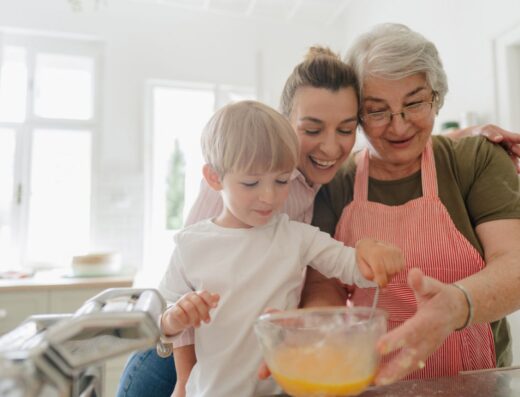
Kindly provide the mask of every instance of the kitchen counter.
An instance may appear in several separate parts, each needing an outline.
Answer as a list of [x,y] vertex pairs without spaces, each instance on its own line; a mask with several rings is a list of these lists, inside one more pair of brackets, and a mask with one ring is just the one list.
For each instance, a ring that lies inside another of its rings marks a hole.
[[41,271],[32,276],[18,279],[0,279],[0,293],[8,292],[38,291],[51,289],[56,290],[63,290],[81,288],[124,288],[131,287],[133,282],[133,275],[116,275],[93,277],[74,277],[64,272],[48,271]]
[[[44,314],[73,313],[89,299],[109,288],[130,288],[133,283],[133,276],[129,274],[105,276],[101,277],[74,277],[65,269],[49,271],[39,271],[34,276],[12,279],[0,279],[0,335],[5,333],[17,327],[31,315]],[[123,355],[106,362],[104,366],[104,385],[103,396],[115,396],[120,377],[127,358]]]
[[[388,386],[378,387],[371,387],[358,397],[464,397],[516,397],[520,396],[520,367],[513,368],[478,371],[462,374],[458,376],[441,378],[429,380],[423,380],[403,381]],[[288,395],[282,394],[277,397],[285,397]]]

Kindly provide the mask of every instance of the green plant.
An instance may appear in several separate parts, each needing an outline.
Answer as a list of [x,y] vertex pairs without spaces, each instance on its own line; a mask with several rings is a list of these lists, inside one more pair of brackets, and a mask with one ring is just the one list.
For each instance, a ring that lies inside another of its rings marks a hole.
[[83,11],[86,4],[90,4],[92,5],[94,9],[98,9],[102,4],[106,5],[106,0],[67,0],[72,10],[76,12],[79,12]]
[[166,183],[167,183],[166,200],[166,225],[167,229],[178,229],[182,227],[183,217],[185,181],[185,159],[184,154],[181,149],[177,138],[174,143],[173,151],[170,158],[170,165]]

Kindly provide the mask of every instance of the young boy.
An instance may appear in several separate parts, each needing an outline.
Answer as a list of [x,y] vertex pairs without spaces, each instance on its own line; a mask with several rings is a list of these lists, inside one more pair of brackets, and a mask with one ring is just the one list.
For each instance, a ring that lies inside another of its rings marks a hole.
[[[286,214],[276,214],[288,196],[288,181],[298,161],[298,143],[296,135],[287,120],[273,109],[254,101],[245,101],[223,107],[211,118],[202,135],[202,148],[205,160],[203,175],[210,186],[222,195],[224,208],[216,218],[197,223],[180,231],[175,237],[176,246],[169,266],[159,288],[166,299],[175,303],[165,311],[161,319],[162,332],[168,336],[178,336],[189,327],[195,327],[195,348],[197,360],[186,384],[186,396],[191,397],[247,397],[272,394],[277,390],[272,380],[258,381],[256,373],[262,357],[253,332],[253,322],[268,307],[283,310],[297,308],[306,265],[312,266],[328,277],[335,277],[347,284],[355,284],[360,287],[374,287],[374,281],[384,287],[390,278],[404,267],[404,257],[398,248],[375,240],[367,239],[359,241],[355,249],[347,247],[312,226],[289,220]],[[184,396],[182,375],[173,396]],[[185,368],[187,364],[175,355],[176,365]],[[200,326],[201,322],[210,323],[210,309],[212,313],[211,324]]]

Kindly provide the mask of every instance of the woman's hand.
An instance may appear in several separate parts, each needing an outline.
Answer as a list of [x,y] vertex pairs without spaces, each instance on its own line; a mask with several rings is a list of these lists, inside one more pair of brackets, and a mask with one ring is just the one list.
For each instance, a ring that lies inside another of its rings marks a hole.
[[468,313],[468,308],[463,293],[456,288],[432,278],[425,276],[419,269],[411,269],[408,276],[408,283],[414,292],[417,300],[417,313],[400,326],[383,336],[378,343],[378,348],[383,355],[400,350],[394,358],[380,369],[374,382],[380,385],[389,384],[401,379],[416,369],[424,367],[426,360],[434,351],[438,349],[451,332],[464,324]]
[[459,138],[467,136],[476,136],[481,135],[487,138],[491,142],[499,144],[505,149],[516,167],[518,173],[520,173],[520,134],[505,130],[493,124],[486,124],[484,125],[474,126],[447,133],[446,135],[452,138]]

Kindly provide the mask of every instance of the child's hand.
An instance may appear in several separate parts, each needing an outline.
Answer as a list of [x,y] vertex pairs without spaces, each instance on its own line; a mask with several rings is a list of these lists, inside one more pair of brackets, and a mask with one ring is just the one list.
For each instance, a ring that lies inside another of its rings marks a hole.
[[210,322],[210,318],[209,311],[217,306],[220,296],[216,294],[205,291],[198,291],[194,292],[190,292],[181,297],[175,304],[164,312],[161,319],[161,326],[162,330],[165,335],[174,335],[187,328],[192,327],[198,328],[202,321],[206,323]]
[[381,287],[385,287],[394,275],[404,269],[405,265],[405,261],[404,256],[400,248],[391,244],[372,239],[362,239],[357,242],[356,247],[356,258],[359,269],[362,274],[366,279],[375,281]]

